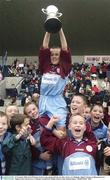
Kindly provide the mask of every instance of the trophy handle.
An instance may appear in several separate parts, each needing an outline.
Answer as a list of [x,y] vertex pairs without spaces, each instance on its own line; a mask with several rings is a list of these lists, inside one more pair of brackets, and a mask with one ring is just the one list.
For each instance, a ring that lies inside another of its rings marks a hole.
[[62,15],[62,13],[57,13],[57,17],[63,16]]
[[42,8],[42,12],[46,14],[47,14],[47,13],[46,9]]

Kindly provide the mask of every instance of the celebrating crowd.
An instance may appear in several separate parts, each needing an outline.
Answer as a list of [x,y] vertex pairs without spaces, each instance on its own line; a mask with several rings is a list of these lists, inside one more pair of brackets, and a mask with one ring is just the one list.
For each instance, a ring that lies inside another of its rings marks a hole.
[[[72,64],[71,59],[71,52],[69,48],[62,27],[58,33],[60,39],[61,47],[55,47],[49,48],[50,39],[51,34],[47,32],[45,33],[42,45],[39,52],[39,67],[38,71],[32,68],[28,69],[24,68],[19,70],[19,74],[29,74],[24,79],[22,86],[25,90],[25,91],[22,97],[21,104],[23,107],[23,114],[19,113],[19,108],[15,103],[11,103],[5,108],[5,112],[0,111],[0,175],[72,175],[76,176],[83,175],[110,175],[110,93],[110,82],[106,74],[106,72],[110,67],[104,62],[97,67],[92,64],[90,68],[87,64]],[[98,78],[102,79],[101,84],[99,84]]]

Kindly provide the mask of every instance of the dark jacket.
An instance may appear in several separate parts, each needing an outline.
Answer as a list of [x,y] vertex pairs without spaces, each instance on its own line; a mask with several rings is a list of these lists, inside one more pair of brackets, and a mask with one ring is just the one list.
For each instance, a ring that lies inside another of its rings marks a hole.
[[22,139],[16,140],[15,136],[17,135],[15,134],[14,134],[8,139],[4,140],[2,148],[4,155],[5,153],[6,163],[6,175],[30,175],[31,173],[31,149],[30,142],[28,140],[24,139]]
[[5,157],[2,150],[2,145],[4,140],[8,139],[11,135],[11,133],[10,132],[6,132],[3,136],[3,139],[0,140],[0,175],[5,175],[6,166],[5,165]]
[[100,160],[100,165],[103,166],[104,166],[104,162],[105,163],[109,166],[110,166],[110,156],[104,156],[104,150],[106,147],[110,147],[110,143],[109,143],[107,138],[103,139],[100,143],[100,146],[98,147],[100,147],[98,151],[98,155]]

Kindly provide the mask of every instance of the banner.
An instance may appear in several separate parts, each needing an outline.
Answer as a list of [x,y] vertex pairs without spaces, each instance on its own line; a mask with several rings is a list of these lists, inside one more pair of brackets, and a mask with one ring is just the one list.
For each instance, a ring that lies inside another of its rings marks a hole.
[[84,56],[84,61],[85,63],[96,64],[104,62],[108,64],[110,63],[110,56]]

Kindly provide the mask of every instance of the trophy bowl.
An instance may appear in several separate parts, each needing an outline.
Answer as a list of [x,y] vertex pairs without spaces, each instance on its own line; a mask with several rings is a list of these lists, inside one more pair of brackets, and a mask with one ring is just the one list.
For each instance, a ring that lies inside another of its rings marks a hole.
[[45,30],[50,33],[56,33],[61,29],[62,25],[62,24],[58,17],[63,16],[61,15],[63,14],[58,12],[58,8],[56,6],[52,5],[48,6],[45,10],[43,7],[42,12],[47,15],[47,17],[45,21],[44,26]]

